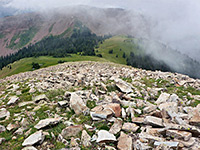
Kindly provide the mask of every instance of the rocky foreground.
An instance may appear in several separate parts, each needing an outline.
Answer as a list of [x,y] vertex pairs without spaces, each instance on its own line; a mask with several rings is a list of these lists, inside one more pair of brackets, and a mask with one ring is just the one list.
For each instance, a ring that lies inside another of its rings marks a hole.
[[180,74],[147,71],[110,63],[79,62],[67,63],[43,69],[16,75],[0,80],[0,149],[46,150],[51,149],[74,150],[85,149],[130,150],[147,150],[151,149],[162,150],[174,149],[189,150],[196,150],[200,149],[200,80],[196,80]]

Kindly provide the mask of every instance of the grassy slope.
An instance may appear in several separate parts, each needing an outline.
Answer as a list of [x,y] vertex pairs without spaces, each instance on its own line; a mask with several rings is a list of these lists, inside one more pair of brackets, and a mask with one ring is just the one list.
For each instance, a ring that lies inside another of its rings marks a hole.
[[[124,51],[128,56],[131,51],[134,51],[136,54],[141,52],[137,51],[137,46],[134,44],[133,43],[138,41],[135,39],[129,38],[125,36],[116,36],[114,37],[113,37],[104,41],[103,44],[100,44],[98,49],[95,50],[98,50],[97,54],[102,54],[103,56],[103,58],[96,57],[92,56],[88,56],[72,55],[72,57],[61,58],[57,58],[49,57],[44,56],[36,58],[27,58],[14,62],[16,63],[11,64],[12,68],[12,69],[7,68],[9,67],[4,67],[2,71],[0,71],[0,78],[1,78],[22,72],[31,71],[32,69],[32,62],[42,64],[41,68],[42,68],[58,64],[59,59],[60,60],[69,61],[67,62],[76,61],[108,61],[120,64],[126,64],[126,57],[125,59],[121,56],[123,56]],[[113,49],[113,54],[109,54],[108,51],[110,50]],[[118,58],[116,58],[116,54],[118,54]],[[121,51],[119,50],[122,49]]]
[[[122,64],[126,64],[126,59],[125,59],[122,57],[124,52],[126,53],[126,56],[130,54],[131,51],[133,51],[136,53],[134,54],[140,53],[142,53],[137,50],[137,45],[133,43],[137,43],[137,39],[129,38],[126,36],[117,36],[110,38],[103,42],[103,44],[100,44],[98,50],[97,54],[102,54],[103,58],[112,62]],[[109,54],[108,51],[112,49],[113,49],[113,54]],[[116,55],[118,55],[118,58],[116,58]],[[121,52],[120,50],[121,48]]]

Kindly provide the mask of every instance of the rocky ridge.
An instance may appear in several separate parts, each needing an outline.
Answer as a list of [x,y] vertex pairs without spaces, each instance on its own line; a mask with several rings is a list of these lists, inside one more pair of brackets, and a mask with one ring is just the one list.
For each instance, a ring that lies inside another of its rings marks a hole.
[[156,149],[159,150],[176,149],[187,150],[200,149],[200,80],[190,78],[184,75],[158,71],[154,72],[111,63],[81,62],[74,62],[72,63],[66,63],[30,72],[23,73],[9,77],[0,80],[0,143],[2,149],[21,149],[25,150],[48,149],[76,150],[81,149],[110,149],[129,150],[133,149],[140,150]]

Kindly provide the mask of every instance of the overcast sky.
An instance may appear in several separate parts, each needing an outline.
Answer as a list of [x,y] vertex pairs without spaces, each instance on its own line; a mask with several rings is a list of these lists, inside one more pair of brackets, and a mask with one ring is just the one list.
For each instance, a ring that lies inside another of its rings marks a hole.
[[156,39],[168,44],[174,48],[182,51],[188,54],[194,58],[199,58],[200,52],[200,0],[0,0],[0,2],[8,2],[5,4],[0,3],[0,5],[4,5],[4,7],[10,8],[14,8],[22,10],[34,10],[41,11],[52,8],[70,5],[78,5],[80,4],[85,5],[89,5],[99,7],[118,7],[128,9],[138,13],[143,14],[148,17],[152,19],[155,23],[155,25],[152,29],[151,34],[151,38]]

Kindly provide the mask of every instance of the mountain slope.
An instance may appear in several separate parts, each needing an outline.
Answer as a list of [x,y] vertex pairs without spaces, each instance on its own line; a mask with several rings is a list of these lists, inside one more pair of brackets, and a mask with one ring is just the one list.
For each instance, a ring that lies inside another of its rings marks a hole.
[[[20,15],[15,16],[11,16],[3,18],[0,18],[0,56],[4,56],[8,54],[14,52],[11,50],[17,50],[22,47],[32,43],[32,44],[37,42],[50,35],[59,35],[63,33],[68,29],[72,27],[73,29],[74,21],[79,20],[86,26],[94,33],[98,35],[106,35],[110,34],[115,35],[132,35],[136,36],[144,30],[148,34],[148,27],[145,23],[146,18],[138,14],[135,14],[120,8],[100,8],[85,6],[70,6],[72,7],[67,7],[55,9],[47,12],[35,13],[28,13]],[[30,37],[24,41],[23,35]],[[134,30],[132,26],[134,22]],[[136,30],[140,27],[140,31]],[[130,28],[132,30],[126,30]],[[29,32],[30,29],[33,32]],[[115,26],[113,29],[113,25]],[[15,44],[16,46],[12,46]]]
[[[149,51],[153,48],[147,44],[150,44],[148,40],[143,39],[139,39],[128,36],[114,36],[99,43],[95,50],[96,56],[92,56],[88,57],[84,56],[80,56],[84,53],[75,53],[76,55],[67,53],[68,57],[65,57],[64,58],[65,53],[58,54],[54,55],[61,58],[44,57],[23,59],[19,61],[24,63],[18,63],[10,64],[5,67],[0,72],[0,78],[4,77],[8,75],[12,75],[16,73],[33,70],[31,63],[33,62],[41,64],[44,64],[40,67],[46,67],[50,65],[56,65],[59,60],[71,61],[82,60],[91,60],[100,61],[105,60],[103,61],[108,61],[120,64],[127,64],[139,68],[150,70],[161,70],[171,72],[176,72],[186,74],[192,77],[199,78],[200,67],[199,63],[186,56],[165,46],[164,44],[154,42],[156,45],[156,49],[150,53],[146,50],[145,46],[151,48]],[[56,48],[54,48],[54,51],[57,52]],[[103,57],[95,57],[100,55]],[[112,50],[112,53],[108,52]],[[50,64],[49,61],[53,61]],[[39,49],[41,52],[43,50]],[[70,55],[73,57],[69,57]]]
[[199,139],[200,131],[199,127],[200,80],[195,80],[184,75],[170,73],[147,71],[113,63],[81,62],[68,62],[68,63],[19,74],[0,80],[0,116],[1,128],[0,133],[1,149],[27,149],[30,144],[32,149],[47,149],[45,148],[60,150],[63,148],[90,149],[104,149],[108,148],[115,149],[154,149],[162,147],[169,150],[169,146],[174,149],[183,148],[188,149],[188,144],[191,149],[197,149],[200,145]]

